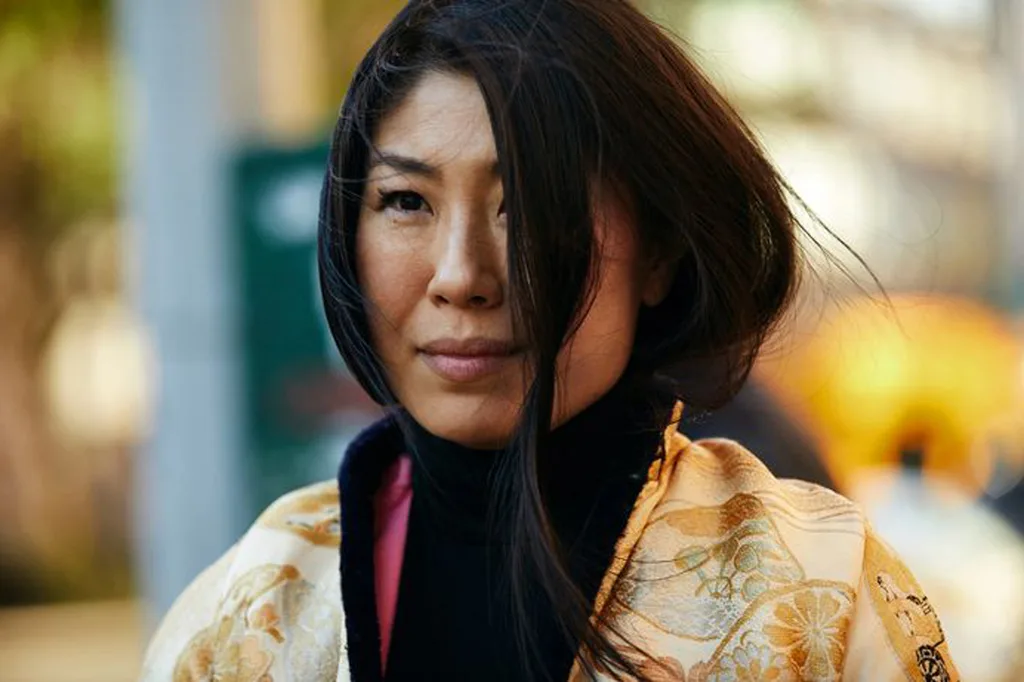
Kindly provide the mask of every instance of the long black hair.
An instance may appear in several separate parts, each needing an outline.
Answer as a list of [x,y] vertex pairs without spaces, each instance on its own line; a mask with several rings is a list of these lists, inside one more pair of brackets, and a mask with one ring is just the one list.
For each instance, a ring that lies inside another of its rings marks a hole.
[[488,108],[506,201],[509,279],[515,333],[528,342],[533,377],[501,469],[502,509],[512,531],[507,567],[523,659],[533,661],[535,648],[528,625],[527,586],[541,584],[569,642],[579,643],[584,669],[639,677],[637,651],[609,641],[591,621],[589,607],[568,572],[546,510],[538,459],[550,430],[556,387],[555,358],[586,312],[594,252],[591,192],[612,187],[632,208],[642,255],[677,267],[668,297],[641,314],[628,372],[632,380],[667,386],[690,405],[711,407],[728,399],[742,385],[764,340],[791,300],[801,271],[795,219],[787,201],[787,187],[747,127],[673,39],[626,0],[413,0],[400,12],[369,51],[355,73],[337,122],[325,186],[319,236],[320,278],[329,324],[342,355],[361,386],[382,406],[396,402],[369,336],[366,305],[358,286],[355,240],[375,130],[427,71],[467,74],[476,79]]

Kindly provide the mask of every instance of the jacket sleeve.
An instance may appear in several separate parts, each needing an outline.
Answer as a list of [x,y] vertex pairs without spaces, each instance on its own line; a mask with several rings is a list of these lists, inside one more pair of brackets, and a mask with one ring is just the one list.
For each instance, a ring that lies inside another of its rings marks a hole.
[[151,640],[144,657],[140,682],[176,682],[181,676],[175,677],[175,668],[179,657],[193,637],[212,622],[224,591],[227,576],[237,550],[237,545],[231,548],[218,560],[201,573],[181,594],[167,613]]
[[340,511],[337,487],[332,481],[291,492],[270,505],[231,550],[198,577],[173,605],[147,651],[141,675],[142,682],[188,682],[280,680],[324,682],[347,677],[344,659],[343,613],[337,568],[340,543]]
[[938,616],[914,577],[894,552],[874,532],[869,525],[866,531],[864,561],[849,633],[843,682],[957,682],[961,679],[953,662]]

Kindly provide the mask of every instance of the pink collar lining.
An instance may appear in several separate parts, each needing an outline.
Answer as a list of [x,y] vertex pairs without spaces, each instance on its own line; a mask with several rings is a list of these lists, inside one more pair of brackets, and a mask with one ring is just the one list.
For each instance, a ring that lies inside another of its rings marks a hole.
[[381,671],[385,670],[396,609],[412,498],[412,463],[409,454],[402,454],[388,469],[374,501],[376,531],[374,553],[376,606],[380,630],[381,654]]

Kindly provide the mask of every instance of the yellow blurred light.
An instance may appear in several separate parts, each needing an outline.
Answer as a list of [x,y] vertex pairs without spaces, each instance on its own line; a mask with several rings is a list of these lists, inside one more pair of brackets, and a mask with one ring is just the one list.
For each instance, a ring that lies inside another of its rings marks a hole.
[[59,321],[46,357],[45,376],[50,412],[60,433],[76,443],[91,446],[129,445],[137,443],[149,431],[154,366],[147,341],[140,327],[126,306],[114,296],[97,298],[85,298],[71,303]]
[[[1024,463],[1024,384],[1021,380],[1022,345],[1003,318],[980,304],[968,300],[904,295],[894,297],[891,311],[883,303],[866,298],[850,302],[822,322],[816,331],[787,357],[767,364],[766,370],[773,382],[798,405],[822,438],[826,460],[842,489],[852,490],[860,473],[882,466],[897,466],[904,449],[921,449],[926,475],[952,479],[973,495],[989,483],[997,456],[1018,472]],[[997,439],[1002,446],[999,453],[992,445]]]

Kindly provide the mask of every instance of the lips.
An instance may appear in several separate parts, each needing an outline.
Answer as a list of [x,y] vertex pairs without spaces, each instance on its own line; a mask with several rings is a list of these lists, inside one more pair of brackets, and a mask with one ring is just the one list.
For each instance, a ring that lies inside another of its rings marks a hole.
[[469,339],[442,339],[433,341],[420,348],[420,355],[426,365],[443,379],[456,383],[464,383],[476,381],[501,371],[518,355],[516,347],[510,342],[484,338],[471,338]]
[[462,340],[454,339],[442,339],[433,341],[421,347],[421,352],[437,355],[462,356],[496,356],[511,355],[515,351],[513,344],[509,342],[481,337],[476,337]]

